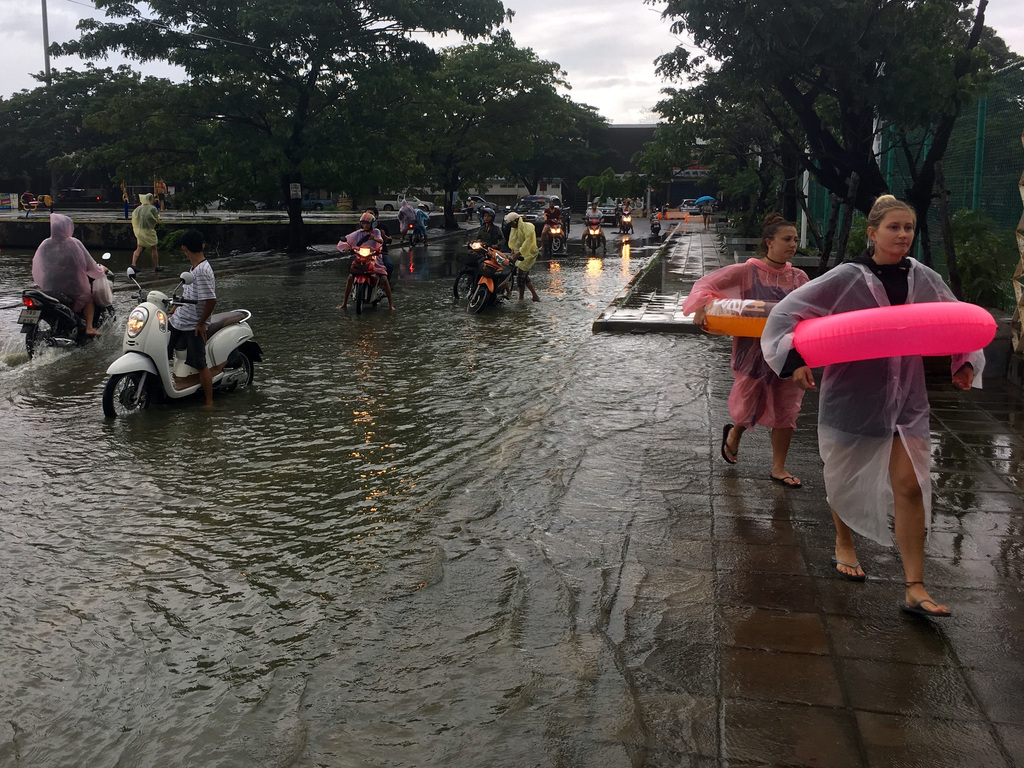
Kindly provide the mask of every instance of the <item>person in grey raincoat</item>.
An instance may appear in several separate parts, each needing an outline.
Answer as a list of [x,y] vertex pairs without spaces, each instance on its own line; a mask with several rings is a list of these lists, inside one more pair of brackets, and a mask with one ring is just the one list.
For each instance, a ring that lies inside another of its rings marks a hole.
[[[935,617],[951,616],[949,608],[934,601],[925,588],[923,572],[924,542],[930,525],[931,509],[929,408],[922,357],[905,355],[826,365],[821,382],[818,434],[826,491],[836,529],[835,568],[842,577],[862,582],[867,576],[856,557],[852,531],[884,544],[890,541],[888,517],[892,513],[905,576],[904,612]],[[889,194],[878,198],[868,217],[869,253],[842,264],[784,297],[769,315],[761,342],[766,362],[782,377],[790,376],[805,389],[815,388],[814,375],[793,347],[794,328],[801,320],[868,308],[920,302],[952,302],[956,299],[937,273],[906,256],[914,240],[916,217],[914,209]],[[981,350],[952,356],[953,384],[962,390],[980,386],[985,359]]]

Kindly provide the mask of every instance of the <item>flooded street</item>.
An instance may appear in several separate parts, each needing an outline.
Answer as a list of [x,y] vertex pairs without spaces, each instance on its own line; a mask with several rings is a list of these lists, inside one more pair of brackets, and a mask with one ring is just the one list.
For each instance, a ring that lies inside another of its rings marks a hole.
[[[6,590],[0,608],[0,766],[420,767],[705,768],[787,766],[946,768],[1024,766],[1020,659],[1024,649],[1024,392],[1004,378],[987,376],[984,390],[957,392],[940,364],[930,375],[933,515],[925,578],[955,614],[940,622],[903,615],[903,572],[896,548],[860,539],[857,554],[869,576],[862,584],[840,579],[829,561],[835,547],[815,433],[817,395],[806,396],[787,464],[805,486],[791,491],[768,481],[771,449],[767,429],[746,434],[738,465],[722,462],[719,444],[731,379],[728,338],[689,333],[592,333],[592,323],[655,252],[638,237],[627,258],[609,232],[609,254],[595,259],[578,252],[530,270],[543,301],[507,302],[472,316],[450,298],[459,249],[438,240],[413,254],[394,248],[396,310],[338,311],[347,261],[335,258],[275,262],[249,273],[229,257],[217,257],[219,309],[248,308],[265,357],[249,390],[151,408],[127,420],[102,419],[103,371],[120,354],[121,328],[134,302],[120,289],[116,328],[89,347],[27,358],[15,317],[31,254],[0,252],[0,578]],[[688,279],[721,256],[714,235],[690,231],[646,274],[624,312],[672,320]],[[114,253],[112,268],[122,273],[131,254]]]
[[[591,322],[654,251],[640,248],[623,260],[610,238],[609,257],[540,262],[532,271],[543,302],[513,301],[473,317],[451,302],[451,247],[402,258],[394,297],[399,311],[337,312],[345,274],[338,260],[218,278],[219,310],[247,307],[265,356],[250,391],[217,396],[210,411],[196,401],[152,407],[134,419],[105,421],[99,404],[107,367],[119,354],[122,325],[134,302],[119,291],[117,328],[91,347],[25,360],[14,308],[0,311],[0,377],[2,581],[6,587],[0,623],[8,643],[0,661],[0,765],[192,765],[623,765],[622,742],[642,738],[633,703],[637,693],[621,656],[626,606],[617,603],[634,515],[668,478],[678,458],[655,447],[706,417],[706,381],[686,372],[724,366],[729,349],[694,338],[591,335]],[[0,254],[0,296],[16,300],[27,279],[28,254]]]

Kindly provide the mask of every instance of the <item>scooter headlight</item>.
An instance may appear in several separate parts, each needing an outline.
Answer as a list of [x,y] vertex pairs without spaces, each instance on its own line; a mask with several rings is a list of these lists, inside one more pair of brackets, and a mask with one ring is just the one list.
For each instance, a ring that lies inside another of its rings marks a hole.
[[147,308],[139,306],[132,311],[128,318],[126,326],[126,332],[129,338],[134,338],[140,334],[149,318],[149,312]]

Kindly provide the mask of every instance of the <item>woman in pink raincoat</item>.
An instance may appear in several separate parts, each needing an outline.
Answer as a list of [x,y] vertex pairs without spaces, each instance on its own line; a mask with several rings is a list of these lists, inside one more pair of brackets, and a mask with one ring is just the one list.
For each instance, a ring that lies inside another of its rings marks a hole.
[[[788,472],[785,465],[804,391],[791,380],[779,378],[764,361],[759,338],[734,337],[731,363],[734,379],[728,402],[732,423],[724,425],[720,454],[730,465],[737,462],[739,443],[743,433],[758,424],[771,428],[772,460],[770,479],[789,488],[802,488],[801,480]],[[765,218],[760,240],[762,256],[717,270],[696,281],[681,309],[685,314],[694,313],[694,322],[702,325],[706,305],[717,299],[754,299],[775,303],[809,280],[807,274],[789,263],[799,243],[796,226],[773,212]]]

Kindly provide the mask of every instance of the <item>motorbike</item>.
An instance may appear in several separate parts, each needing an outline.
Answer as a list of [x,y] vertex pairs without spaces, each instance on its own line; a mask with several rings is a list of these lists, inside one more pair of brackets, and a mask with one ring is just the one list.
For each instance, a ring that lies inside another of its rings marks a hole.
[[650,221],[650,230],[652,237],[660,237],[661,227],[660,220],[656,217],[652,217]]
[[599,245],[606,251],[606,239],[603,233],[601,222],[599,219],[590,219],[584,222],[587,230],[584,241],[585,247],[590,249],[592,253],[595,253]]
[[412,248],[423,242],[425,238],[423,232],[416,228],[416,224],[410,223],[403,233],[402,244],[404,244],[404,239],[407,234],[408,238],[408,247]]
[[[26,351],[30,359],[44,347],[60,347],[83,346],[95,337],[86,335],[86,322],[83,312],[73,312],[74,299],[57,292],[48,292],[31,288],[23,291],[22,302],[24,306],[17,319],[25,338]],[[98,330],[117,317],[113,304],[103,306],[96,304],[92,325]],[[102,257],[105,261],[111,257],[111,253],[105,253]]]
[[486,307],[495,304],[501,298],[506,298],[506,293],[512,291],[516,270],[513,259],[496,248],[485,246],[480,240],[470,244],[470,248],[481,253],[476,272],[476,283],[469,297],[468,312],[475,314],[482,312]]
[[633,232],[632,215],[625,211],[620,217],[619,234],[632,234]]
[[563,233],[563,227],[561,223],[547,225],[547,236],[544,243],[544,255],[549,257],[554,253],[560,253],[565,246],[565,237]]
[[459,257],[462,268],[455,278],[453,285],[453,299],[457,301],[469,298],[478,282],[478,272],[484,249],[480,248],[474,250],[473,243],[468,243],[469,252]]
[[[122,343],[122,355],[108,367],[106,373],[110,376],[104,388],[102,399],[104,415],[109,418],[125,417],[143,410],[152,403],[186,398],[201,390],[198,371],[186,364],[184,350],[169,351],[170,327],[169,309],[196,301],[178,296],[177,291],[195,280],[190,271],[181,273],[178,285],[171,296],[155,290],[146,292],[136,280],[136,270],[129,266],[127,274],[139,291],[131,296],[139,302],[128,317]],[[211,314],[207,326],[206,356],[215,391],[231,391],[249,387],[253,380],[255,363],[262,361],[262,351],[248,323],[251,313],[246,309]]]
[[356,313],[361,314],[363,306],[375,306],[386,297],[382,283],[374,269],[378,249],[363,245],[359,247],[350,265],[350,272],[353,277],[353,289]]

